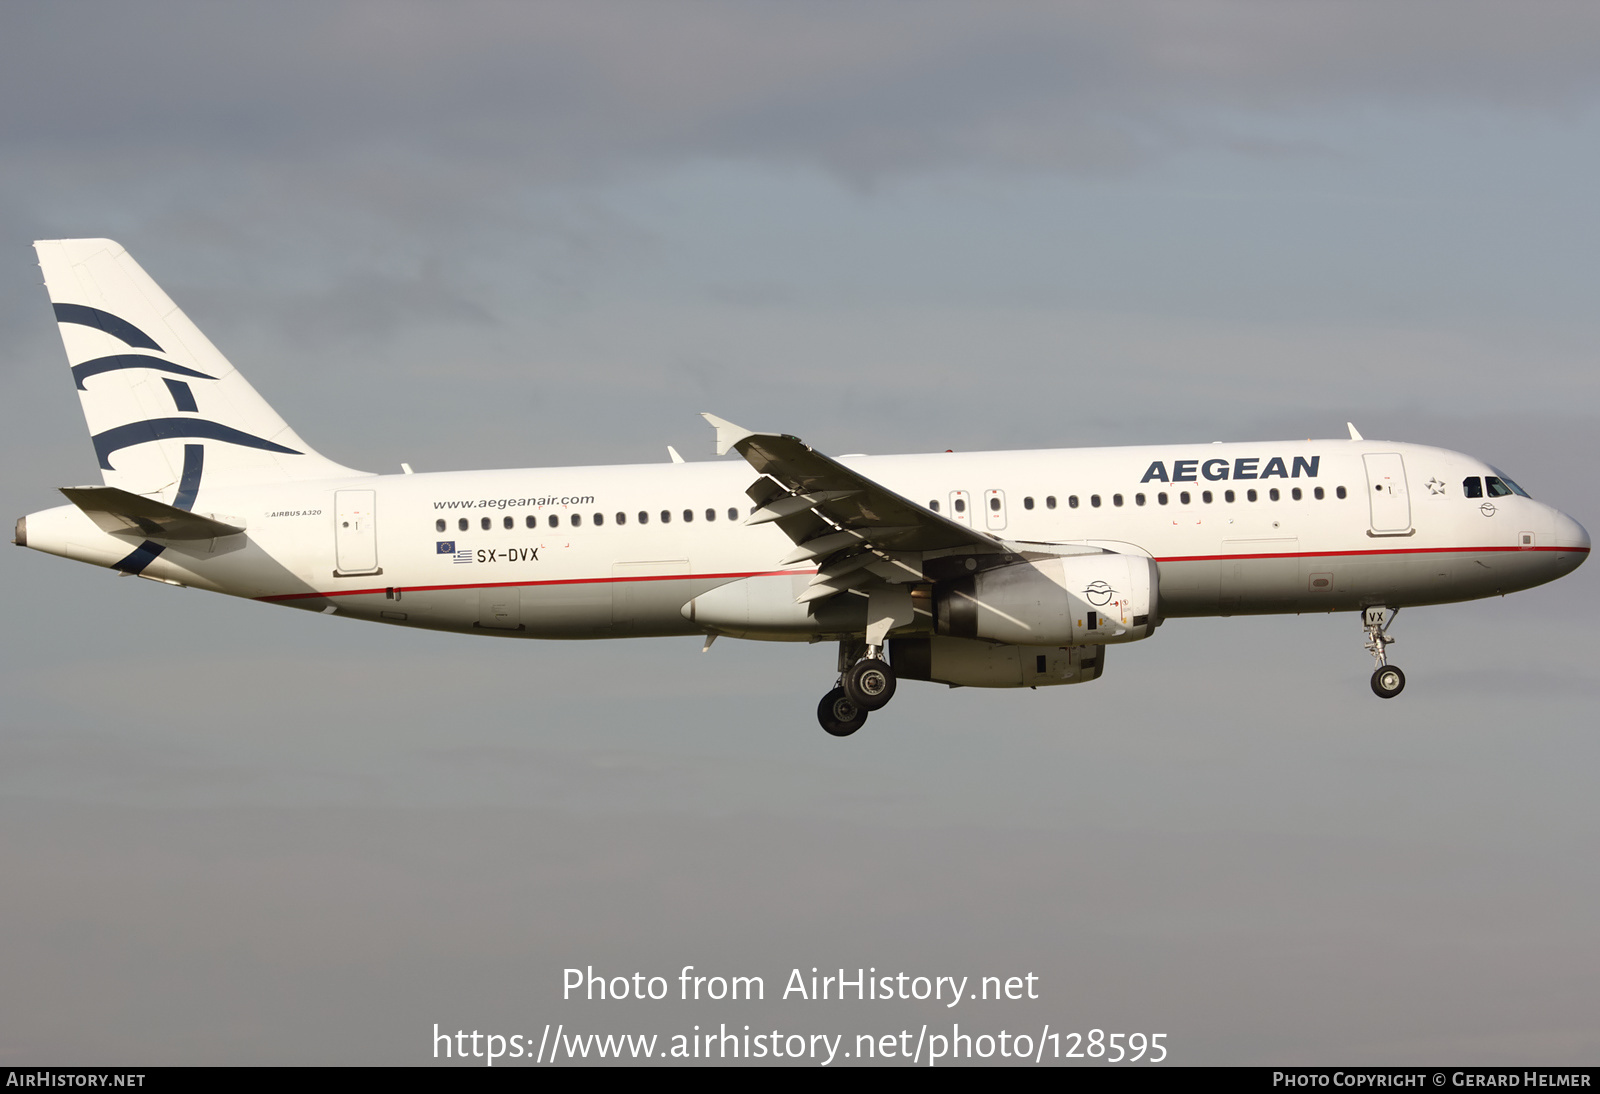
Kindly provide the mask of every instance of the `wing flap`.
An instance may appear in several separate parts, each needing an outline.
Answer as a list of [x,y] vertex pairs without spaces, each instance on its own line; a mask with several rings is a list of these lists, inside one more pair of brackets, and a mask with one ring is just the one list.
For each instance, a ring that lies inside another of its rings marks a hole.
[[[902,552],[922,552],[954,549],[990,553],[1006,550],[1000,540],[935,513],[816,450],[794,436],[749,431],[708,413],[701,415],[717,429],[719,454],[734,449],[764,478],[751,487],[749,494],[759,507],[748,523],[774,522],[799,545],[845,532],[856,533],[872,547]],[[795,520],[803,514],[816,514],[822,521]],[[804,557],[824,557],[821,550]]]

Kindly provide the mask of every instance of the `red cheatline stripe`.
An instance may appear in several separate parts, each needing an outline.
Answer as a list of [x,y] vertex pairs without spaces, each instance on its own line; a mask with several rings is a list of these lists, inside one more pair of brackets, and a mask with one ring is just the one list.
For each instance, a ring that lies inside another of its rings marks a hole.
[[[646,575],[525,581],[402,586],[404,593],[429,591],[588,584],[606,584],[651,581],[701,580],[706,579],[733,579],[790,574],[813,574],[814,569],[695,574]],[[255,598],[262,601],[275,602],[299,599],[329,598],[343,596],[383,594],[392,586],[371,588],[331,590],[326,592],[311,592],[269,595]]]
[[1588,553],[1590,548],[1551,546],[1514,546],[1505,546],[1389,548],[1385,549],[1245,554],[1228,554],[1157,557],[1156,562],[1222,561],[1231,560],[1271,558],[1326,558],[1383,555],[1456,553],[1519,552],[1534,551]]
[[[1589,548],[1548,546],[1482,546],[1464,547],[1396,548],[1351,551],[1204,555],[1158,557],[1157,562],[1191,562],[1281,558],[1328,558],[1385,555],[1535,551],[1589,553]],[[814,568],[747,572],[624,576],[526,581],[403,586],[404,592],[443,591],[449,590],[638,582],[743,578],[814,573]],[[269,595],[255,598],[268,602],[360,595],[384,594],[387,587]]]

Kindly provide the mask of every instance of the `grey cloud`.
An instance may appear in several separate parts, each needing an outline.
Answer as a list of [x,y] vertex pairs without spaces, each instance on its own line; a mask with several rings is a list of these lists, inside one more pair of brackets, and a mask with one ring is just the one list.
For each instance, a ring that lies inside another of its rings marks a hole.
[[1287,109],[1410,99],[1562,112],[1587,107],[1600,87],[1600,14],[1590,5],[1255,3],[1001,4],[708,4],[290,4],[245,8],[195,4],[13,7],[0,57],[0,90],[10,105],[0,137],[18,146],[59,149],[89,142],[133,155],[205,147],[247,156],[317,157],[423,144],[440,154],[514,162],[536,176],[578,174],[683,157],[746,158],[824,166],[855,178],[950,163],[1106,169],[1139,161],[1158,148],[1197,141],[1273,146],[1194,116],[1198,105],[1270,114]]

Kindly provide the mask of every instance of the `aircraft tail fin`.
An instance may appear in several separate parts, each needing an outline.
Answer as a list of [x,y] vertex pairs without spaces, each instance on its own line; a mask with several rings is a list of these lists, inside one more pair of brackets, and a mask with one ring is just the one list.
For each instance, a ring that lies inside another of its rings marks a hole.
[[181,509],[190,510],[201,487],[344,477],[361,474],[323,457],[307,446],[119,244],[105,239],[39,241],[34,243],[106,486],[156,497]]

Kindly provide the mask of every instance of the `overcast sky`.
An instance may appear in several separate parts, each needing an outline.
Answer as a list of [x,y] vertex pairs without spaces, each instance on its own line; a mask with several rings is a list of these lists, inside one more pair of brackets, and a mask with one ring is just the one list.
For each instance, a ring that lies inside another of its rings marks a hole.
[[[1345,430],[1472,451],[1593,529],[1600,519],[1592,456],[1600,420],[1599,11],[1590,3],[789,3],[425,4],[9,4],[0,9],[1,492],[13,517],[60,503],[54,488],[98,478],[30,241],[101,234],[121,241],[310,444],[369,471],[471,468],[715,458],[701,409],[842,453],[1339,436]],[[1355,616],[1173,620],[1148,642],[1113,650],[1101,681],[1020,693],[910,684],[853,739],[827,738],[813,714],[834,673],[832,648],[676,639],[562,644],[487,640],[361,625],[132,580],[32,552],[5,551],[0,752],[0,1064],[417,1063],[432,1060],[432,1026],[536,1036],[547,1022],[586,1032],[685,1033],[719,1023],[801,1033],[1039,1030],[1161,1032],[1181,1063],[1594,1063],[1600,1007],[1596,572],[1496,601],[1407,611],[1396,626],[1406,694],[1376,701]],[[829,1006],[776,999],[792,967],[1038,977],[1039,1000],[948,1009],[911,1002]],[[768,1000],[751,1005],[563,1003],[563,968],[675,976],[681,967],[767,978]]]

